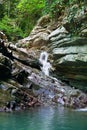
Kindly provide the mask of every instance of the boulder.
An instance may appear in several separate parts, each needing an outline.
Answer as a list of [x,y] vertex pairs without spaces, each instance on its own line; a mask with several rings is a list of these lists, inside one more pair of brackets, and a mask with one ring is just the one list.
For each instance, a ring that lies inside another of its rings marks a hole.
[[12,64],[9,58],[6,57],[1,54],[0,55],[0,79],[10,77],[11,75],[12,68]]
[[0,32],[0,39],[1,39],[6,42],[8,41],[7,38],[7,37],[1,30]]
[[27,47],[26,46],[29,48],[34,47],[40,47],[48,42],[48,32],[44,32],[46,31],[40,27],[40,32],[38,27],[35,27],[32,31],[29,37],[25,38],[21,40],[19,40],[19,43],[18,41],[17,46],[20,46],[25,47],[23,46]]
[[48,29],[48,26],[50,22],[50,19],[48,15],[44,16],[37,22],[37,24],[33,29],[28,37],[18,41],[17,46],[26,47],[29,49],[30,48],[35,47],[40,49],[43,45],[47,45],[49,41],[48,35],[49,35],[51,31]]

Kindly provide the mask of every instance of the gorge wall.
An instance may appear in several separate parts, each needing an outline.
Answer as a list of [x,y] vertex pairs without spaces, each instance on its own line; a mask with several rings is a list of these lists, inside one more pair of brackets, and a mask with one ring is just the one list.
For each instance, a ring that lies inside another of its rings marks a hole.
[[[54,20],[48,15],[44,16],[39,20],[29,36],[25,38],[20,40],[14,45],[6,40],[6,38],[2,37],[2,32],[0,32],[1,36],[0,37],[0,111],[10,111],[18,109],[23,109],[36,106],[55,104],[61,104],[64,106],[77,109],[78,108],[82,108],[87,107],[87,94],[79,90],[80,89],[87,92],[87,13],[83,8],[79,8],[78,5],[73,5],[71,10],[75,9],[77,11],[72,15],[73,11],[69,12],[71,8],[66,9],[65,13],[61,16]],[[43,71],[47,66],[47,70],[49,69],[47,65],[45,67],[41,65],[39,58],[42,51],[42,54],[45,50],[47,55],[46,62],[50,67],[51,71],[50,74]]]
[[[29,37],[19,41],[17,45],[20,46],[25,47],[27,46],[29,52],[34,49],[37,54],[37,57],[42,50],[46,50],[52,57],[53,58],[49,59],[51,61],[52,59],[52,64],[55,69],[53,73],[55,73],[59,78],[68,83],[72,86],[78,88],[87,92],[87,12],[84,11],[84,8],[79,8],[79,6],[78,5],[74,5],[74,7],[73,5],[70,12],[70,8],[66,10],[64,15],[59,17],[58,20],[59,21],[53,21],[48,17],[50,16],[45,16],[40,19],[35,27],[29,36]],[[77,12],[72,13],[74,9]],[[38,54],[36,50],[40,50],[38,52]]]

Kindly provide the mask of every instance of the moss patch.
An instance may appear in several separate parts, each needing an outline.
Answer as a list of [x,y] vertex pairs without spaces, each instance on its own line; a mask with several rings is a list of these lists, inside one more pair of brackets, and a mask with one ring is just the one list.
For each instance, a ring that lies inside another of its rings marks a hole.
[[0,90],[0,107],[4,105],[5,105],[5,103],[12,100],[10,93],[7,91]]

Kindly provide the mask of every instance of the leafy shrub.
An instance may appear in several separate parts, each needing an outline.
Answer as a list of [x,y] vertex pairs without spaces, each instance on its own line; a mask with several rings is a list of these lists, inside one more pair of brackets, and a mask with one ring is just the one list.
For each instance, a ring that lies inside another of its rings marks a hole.
[[18,39],[18,37],[23,37],[23,33],[21,29],[17,26],[16,25],[14,21],[14,20],[11,19],[6,16],[5,16],[0,23],[0,30],[4,32],[6,35],[8,39],[9,40],[13,41]]
[[18,21],[17,19],[18,24],[25,34],[25,35],[29,35],[29,34],[33,28],[37,21],[42,15],[43,10],[45,5],[44,2],[44,0],[21,0],[21,2],[17,5],[18,13],[18,18],[19,16]]
[[47,13],[45,14],[49,13],[51,17],[52,18],[56,20],[58,19],[58,18],[63,12],[65,8],[65,4],[67,5],[67,1],[66,3],[64,3],[64,0],[51,0],[50,4],[48,1],[48,0],[46,2],[44,13]]

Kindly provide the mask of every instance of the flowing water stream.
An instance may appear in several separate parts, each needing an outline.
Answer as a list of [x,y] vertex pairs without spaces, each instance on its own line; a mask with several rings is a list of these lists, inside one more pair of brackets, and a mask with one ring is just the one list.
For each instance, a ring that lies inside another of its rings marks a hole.
[[39,60],[42,65],[41,69],[44,74],[48,76],[49,76],[49,71],[52,67],[50,63],[48,61],[48,53],[46,52],[42,52],[40,55],[40,56]]
[[0,113],[0,130],[87,130],[87,112],[77,111],[73,111],[69,109],[63,108],[65,107],[57,106],[56,107],[50,106],[51,107],[45,106],[47,107],[30,108],[30,110],[26,111],[17,112],[7,113]]

